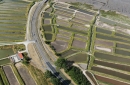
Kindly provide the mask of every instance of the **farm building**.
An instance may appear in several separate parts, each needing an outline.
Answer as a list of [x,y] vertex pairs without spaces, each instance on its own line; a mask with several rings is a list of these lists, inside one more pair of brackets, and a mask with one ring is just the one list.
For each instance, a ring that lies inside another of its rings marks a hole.
[[23,55],[20,53],[10,56],[11,60],[16,63],[21,61],[23,59]]

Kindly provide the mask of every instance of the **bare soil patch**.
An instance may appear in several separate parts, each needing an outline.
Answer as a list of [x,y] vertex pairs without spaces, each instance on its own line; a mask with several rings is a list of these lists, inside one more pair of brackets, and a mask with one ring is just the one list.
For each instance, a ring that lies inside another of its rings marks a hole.
[[92,74],[87,71],[86,72],[87,76],[89,76],[89,77],[93,82],[95,85],[98,85],[96,81],[92,75]]
[[49,19],[44,19],[44,24],[51,24],[51,20]]
[[11,85],[19,85],[18,81],[14,73],[13,72],[13,71],[10,66],[4,66],[3,69],[5,73],[10,84]]
[[68,22],[64,20],[60,19],[57,18],[56,21],[57,24],[62,26],[69,27],[71,24]]
[[67,7],[69,5],[65,3],[56,3],[55,5],[59,7]]
[[41,61],[36,50],[35,49],[34,45],[31,43],[29,45],[28,43],[28,48],[29,56],[32,58],[31,63],[32,65],[43,71],[45,70],[42,65]]
[[18,67],[17,65],[17,68],[20,74],[26,85],[36,85],[36,84],[30,74],[28,70],[27,71],[27,67],[26,69],[23,65],[19,65]]
[[85,14],[81,12],[76,12],[76,13],[75,17],[86,21],[91,21],[93,18],[93,16],[86,14]]
[[72,16],[72,14],[68,14],[65,12],[56,11],[55,14],[56,15],[68,18],[71,18]]
[[87,43],[76,39],[74,39],[72,45],[74,47],[78,48],[85,49]]
[[87,61],[87,56],[88,58],[87,54],[81,53],[74,55],[68,58],[67,59],[67,60],[77,62],[83,62]]
[[110,61],[115,62],[122,64],[122,63],[125,64],[130,64],[130,59],[128,58],[121,57],[114,55],[101,53],[99,52],[95,52],[94,55],[96,58]]
[[113,52],[113,48],[108,48],[100,46],[95,46],[95,49],[98,50],[109,52]]
[[96,39],[95,44],[95,45],[99,45],[104,46],[113,47],[114,45],[114,43],[109,41],[98,39]]
[[114,85],[130,85],[130,84],[127,84],[127,83],[116,80],[104,77],[103,76],[95,75],[96,79],[104,82],[110,83]]
[[72,33],[61,29],[59,29],[59,33],[62,34],[66,34],[64,35],[71,36],[72,34]]
[[94,64],[103,65],[101,66],[109,67],[121,70],[130,72],[130,66],[118,64],[108,62],[96,60],[94,60]]
[[130,75],[122,73],[112,70],[102,68],[98,67],[92,67],[91,69],[98,72],[106,74],[120,78],[128,80],[130,79]]
[[46,12],[51,13],[52,12],[52,8],[48,8],[46,11]]
[[72,28],[77,30],[86,31],[87,32],[89,28],[85,26],[80,24],[81,25],[74,23],[73,22]]
[[61,38],[67,40],[67,41],[70,40],[71,37],[66,35],[61,34],[57,34],[56,38]]
[[83,25],[90,23],[89,21],[86,21],[75,17],[75,18],[72,19],[71,22],[75,23],[75,22],[80,24]]
[[79,38],[85,40],[89,39],[88,38],[87,35],[85,35],[75,34],[75,38]]
[[68,42],[67,42],[60,40],[56,40],[50,44],[54,47],[56,52],[59,52],[63,51],[68,48]]

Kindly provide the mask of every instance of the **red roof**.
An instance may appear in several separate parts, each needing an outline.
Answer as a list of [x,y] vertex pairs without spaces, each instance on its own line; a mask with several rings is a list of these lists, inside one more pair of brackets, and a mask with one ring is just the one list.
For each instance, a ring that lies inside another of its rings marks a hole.
[[22,60],[23,58],[23,57],[22,53],[18,53],[18,55]]

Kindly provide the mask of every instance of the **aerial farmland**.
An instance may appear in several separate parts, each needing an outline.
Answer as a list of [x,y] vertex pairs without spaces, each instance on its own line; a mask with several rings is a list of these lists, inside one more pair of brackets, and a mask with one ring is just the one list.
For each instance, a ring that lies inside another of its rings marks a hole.
[[[42,26],[41,27],[43,39],[45,39],[45,41],[52,49],[58,57],[61,57],[73,62],[79,65],[82,64],[87,64],[87,66],[85,69],[89,70],[85,73],[88,75],[95,85],[101,84],[104,85],[130,85],[130,73],[129,75],[130,69],[130,43],[130,27],[129,23],[125,23],[128,21],[127,17],[118,13],[110,11],[105,11],[101,10],[99,16],[97,10],[93,8],[89,5],[84,5],[89,8],[88,9],[88,10],[82,7],[80,7],[80,3],[74,3],[54,2],[51,6],[47,8],[45,12],[43,12],[42,22]],[[118,16],[112,16],[112,13],[116,15]],[[121,21],[121,19],[123,20],[125,21]],[[52,38],[47,38],[50,37]]]
[[[62,3],[58,2],[60,3],[54,3],[52,6],[52,7],[47,8],[45,12],[44,11],[43,16],[42,23],[43,23],[41,27],[43,31],[43,38],[45,38],[46,42],[50,42],[49,44],[51,47],[56,53],[57,54],[62,55],[59,57],[63,57],[71,61],[73,61],[79,63],[84,63],[88,61],[88,57],[87,52],[89,49],[89,39],[91,29],[91,25],[92,25],[95,19],[97,12],[93,11],[87,10],[78,9],[78,8],[72,5],[66,3]],[[82,56],[81,58],[78,56]],[[80,51],[82,52],[79,52]]]
[[25,34],[26,28],[25,30],[26,24],[26,20],[27,22],[26,15],[27,7],[29,3],[24,1],[7,0],[3,0],[0,4],[0,42],[14,42],[23,41],[25,38]]

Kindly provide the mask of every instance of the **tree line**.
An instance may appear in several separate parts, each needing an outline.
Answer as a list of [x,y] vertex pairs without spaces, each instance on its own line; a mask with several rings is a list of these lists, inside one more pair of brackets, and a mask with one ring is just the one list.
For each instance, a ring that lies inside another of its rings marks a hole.
[[91,85],[87,78],[85,76],[79,68],[72,66],[72,63],[74,62],[67,61],[67,60],[63,58],[61,58],[57,59],[57,61],[55,63],[56,66],[60,68],[63,68],[64,70],[71,78],[77,85]]

